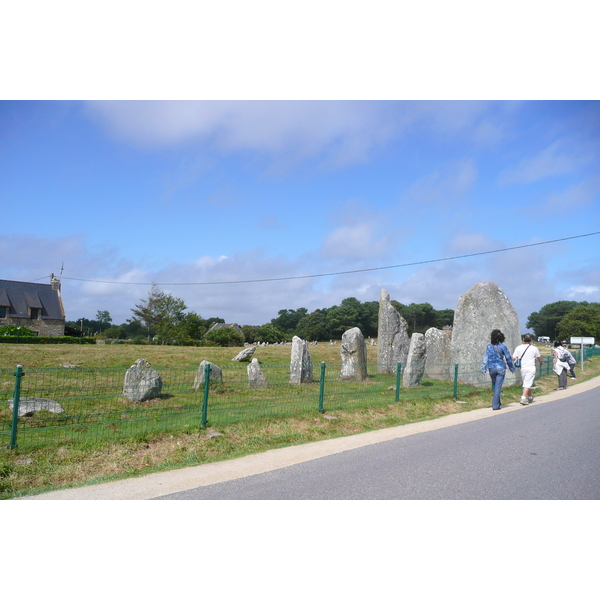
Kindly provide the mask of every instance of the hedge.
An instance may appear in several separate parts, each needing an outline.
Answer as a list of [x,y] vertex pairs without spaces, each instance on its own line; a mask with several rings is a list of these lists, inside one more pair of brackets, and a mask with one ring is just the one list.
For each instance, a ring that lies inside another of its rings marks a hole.
[[96,342],[95,338],[82,338],[66,336],[43,336],[31,337],[9,336],[0,336],[0,343],[27,344],[95,344]]

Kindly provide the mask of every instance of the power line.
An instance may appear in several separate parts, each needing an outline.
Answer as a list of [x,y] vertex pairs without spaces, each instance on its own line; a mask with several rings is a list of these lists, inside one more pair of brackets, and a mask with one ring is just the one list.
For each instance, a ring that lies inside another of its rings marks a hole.
[[443,258],[393,265],[325,273],[283,277],[246,280],[203,282],[182,282],[178,283],[150,282],[130,282],[114,281],[92,280],[67,277],[63,276],[62,279],[85,282],[124,285],[149,285],[176,286],[211,285],[220,285],[237,284],[256,283],[303,279],[334,276],[400,268],[461,259],[504,252],[550,244],[597,235],[599,235],[600,231],[591,233],[511,247]]

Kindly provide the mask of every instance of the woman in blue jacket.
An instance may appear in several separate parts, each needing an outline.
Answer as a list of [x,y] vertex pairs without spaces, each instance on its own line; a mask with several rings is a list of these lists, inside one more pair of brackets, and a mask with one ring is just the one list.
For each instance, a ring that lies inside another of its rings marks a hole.
[[499,410],[501,406],[500,397],[501,391],[505,376],[507,364],[511,372],[515,373],[515,368],[511,356],[511,354],[506,345],[504,345],[505,336],[500,330],[494,329],[491,333],[491,343],[487,346],[483,360],[482,373],[484,374],[489,370],[490,375],[494,389],[492,404],[493,410]]

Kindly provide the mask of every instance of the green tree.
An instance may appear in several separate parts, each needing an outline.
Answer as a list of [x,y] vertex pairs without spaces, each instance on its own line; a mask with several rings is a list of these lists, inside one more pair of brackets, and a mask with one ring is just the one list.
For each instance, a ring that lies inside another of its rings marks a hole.
[[262,341],[261,336],[261,326],[251,325],[245,325],[241,327],[245,340],[252,344],[257,343]]
[[101,331],[106,330],[112,323],[112,318],[110,315],[109,311],[104,311],[98,310],[96,314],[96,321],[99,325]]
[[600,337],[600,307],[597,303],[591,304],[583,303],[564,316],[557,325],[557,335],[560,340],[569,340],[570,337],[594,337],[597,341]]
[[445,326],[452,326],[454,319],[454,310],[450,309],[444,309],[440,310],[436,310],[435,321],[435,327],[441,329]]
[[221,328],[209,332],[204,336],[204,340],[211,345],[225,347],[243,346],[245,338],[232,328]]
[[316,309],[316,310],[302,318],[298,324],[296,330],[297,335],[304,340],[315,341],[325,341],[331,339],[331,333],[329,327],[327,315],[328,313],[328,309]]
[[200,340],[207,330],[206,321],[201,318],[197,313],[190,311],[184,317],[182,327],[186,337],[192,340]]
[[349,329],[360,326],[361,318],[361,303],[355,297],[350,297],[343,300],[339,306],[335,305],[328,310],[327,317],[330,332],[333,337],[338,339],[342,337],[343,333]]
[[133,317],[130,321],[136,321],[143,325],[149,337],[153,335],[157,336],[163,344],[176,338],[180,338],[183,330],[182,326],[185,320],[185,312],[186,306],[183,300],[161,291],[156,284],[153,284],[148,294],[148,298],[143,300],[132,309]]
[[262,342],[271,343],[276,343],[285,340],[285,333],[281,331],[271,323],[266,323],[260,327],[260,338],[258,341]]
[[276,343],[282,341],[286,338],[286,334],[278,329],[271,323],[267,323],[261,326],[246,325],[241,327],[245,340],[251,343],[260,343],[264,342],[269,343]]
[[291,309],[283,309],[278,311],[279,316],[271,320],[271,324],[281,331],[287,334],[293,334],[299,321],[306,315],[308,314],[308,310],[305,308],[299,308],[295,310]]
[[365,338],[370,337],[377,337],[378,329],[379,301],[369,301],[361,304],[359,315],[359,324],[357,325],[361,330]]
[[432,305],[428,303],[412,303],[405,307],[402,315],[406,320],[409,327],[409,335],[415,332],[423,333],[430,327],[435,326],[436,318],[436,312]]
[[119,326],[124,327],[126,338],[138,338],[147,336],[147,332],[141,323],[138,321],[129,320]]
[[530,314],[525,327],[533,329],[536,336],[547,336],[553,339],[557,339],[558,335],[558,324],[566,315],[577,307],[579,303],[575,301],[560,301],[544,305],[539,311]]
[[127,333],[125,327],[120,325],[112,325],[106,329],[103,334],[106,338],[113,339],[127,339]]

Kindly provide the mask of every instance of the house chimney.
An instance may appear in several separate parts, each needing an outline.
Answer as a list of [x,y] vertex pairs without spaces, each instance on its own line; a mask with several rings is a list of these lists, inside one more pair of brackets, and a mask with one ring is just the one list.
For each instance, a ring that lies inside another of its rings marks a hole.
[[54,273],[52,273],[51,276],[51,280],[52,290],[54,290],[60,292],[61,288],[61,286],[60,279],[55,278]]

